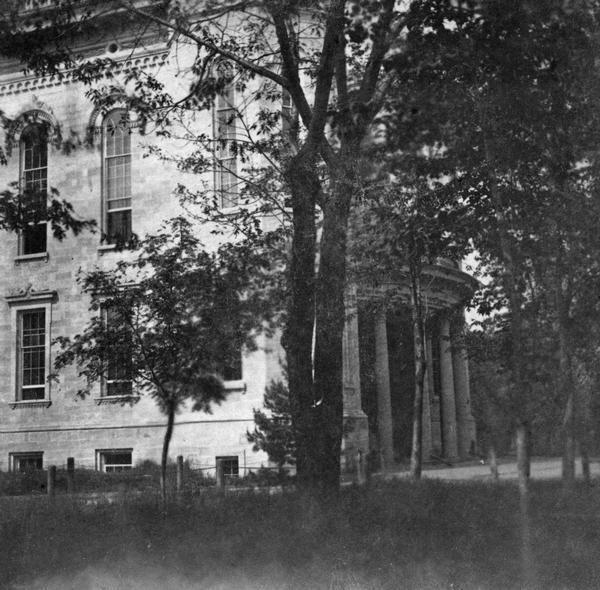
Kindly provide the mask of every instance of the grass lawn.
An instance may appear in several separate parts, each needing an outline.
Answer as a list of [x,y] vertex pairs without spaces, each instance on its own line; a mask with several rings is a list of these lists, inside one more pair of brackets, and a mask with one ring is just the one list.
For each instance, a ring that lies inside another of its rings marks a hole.
[[[53,590],[186,589],[340,589],[507,589],[520,587],[518,496],[515,483],[451,483],[428,480],[417,484],[406,481],[382,482],[365,489],[344,489],[336,505],[317,509],[293,494],[218,497],[207,494],[171,505],[165,519],[155,499],[136,498],[109,505],[83,506],[65,496],[58,496],[51,502],[44,496],[26,499],[2,498],[0,504],[0,587]],[[559,482],[533,482],[531,502],[532,542],[539,588],[600,588],[600,495],[597,488],[580,486],[568,498],[562,494]]]

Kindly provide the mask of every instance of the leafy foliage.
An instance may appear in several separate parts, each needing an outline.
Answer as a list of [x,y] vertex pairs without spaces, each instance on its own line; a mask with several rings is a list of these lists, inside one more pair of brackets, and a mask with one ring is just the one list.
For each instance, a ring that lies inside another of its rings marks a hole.
[[[259,283],[263,279],[268,282],[269,260],[263,254],[243,243],[229,243],[212,253],[202,249],[190,223],[183,218],[176,218],[163,225],[162,231],[141,241],[138,256],[118,262],[116,268],[106,271],[98,270],[82,275],[80,279],[84,292],[90,294],[92,319],[82,334],[58,339],[63,349],[56,359],[57,370],[73,362],[78,364],[87,384],[79,393],[88,395],[91,385],[107,377],[107,358],[130,358],[130,374],[137,391],[152,395],[164,412],[173,405],[176,409],[186,400],[192,400],[194,410],[208,411],[211,402],[224,399],[219,369],[235,362],[242,348],[253,349],[253,337],[272,313],[266,303],[268,287]],[[109,322],[102,310],[111,313]]]
[[285,465],[295,465],[295,446],[291,420],[291,412],[288,387],[281,381],[274,381],[265,389],[264,400],[264,407],[266,412],[261,409],[254,409],[254,415],[255,429],[247,434],[248,441],[254,443],[254,451],[260,450],[267,453],[270,461],[275,462],[281,471]]
[[[78,395],[87,396],[95,382],[109,388],[109,382],[116,386],[123,402],[133,401],[132,393],[150,395],[167,419],[161,463],[161,487],[166,500],[166,467],[175,414],[188,402],[192,410],[209,412],[213,403],[220,403],[225,397],[222,376],[228,366],[239,364],[242,349],[251,350],[255,347],[254,336],[268,325],[273,316],[269,302],[269,295],[277,276],[271,266],[271,260],[254,240],[251,244],[240,241],[224,244],[216,251],[209,252],[203,249],[190,222],[179,216],[164,224],[161,232],[141,240],[137,254],[121,260],[112,270],[95,270],[80,277],[83,291],[91,297],[91,318],[82,334],[57,339],[62,349],[55,359],[55,369],[76,363],[86,382]],[[104,394],[116,395],[111,390]]]

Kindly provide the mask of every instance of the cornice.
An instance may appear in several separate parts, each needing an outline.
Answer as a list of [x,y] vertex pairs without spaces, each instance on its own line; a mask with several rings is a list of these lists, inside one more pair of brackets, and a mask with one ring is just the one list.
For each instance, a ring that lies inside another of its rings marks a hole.
[[[479,286],[479,282],[472,276],[456,268],[438,264],[424,265],[422,277],[422,291],[427,300],[428,307],[433,310],[449,309],[468,300]],[[354,277],[357,289],[357,299],[362,302],[387,298],[395,301],[401,305],[408,305],[411,297],[408,267],[402,267],[391,273],[384,273],[376,277],[372,275]]]
[[56,300],[57,296],[57,292],[53,290],[43,290],[35,291],[30,284],[25,288],[11,293],[5,296],[4,298],[7,302],[9,306],[23,304],[33,302],[44,302],[48,303]]
[[[75,83],[70,72],[66,72],[58,75],[38,77],[34,75],[24,76],[24,74],[0,76],[0,97],[15,96],[23,93],[34,92],[53,87],[64,86]],[[149,50],[134,56],[129,56],[114,60],[117,66],[113,69],[113,74],[129,73],[135,69],[149,69],[163,65],[167,59],[168,53],[164,47]]]

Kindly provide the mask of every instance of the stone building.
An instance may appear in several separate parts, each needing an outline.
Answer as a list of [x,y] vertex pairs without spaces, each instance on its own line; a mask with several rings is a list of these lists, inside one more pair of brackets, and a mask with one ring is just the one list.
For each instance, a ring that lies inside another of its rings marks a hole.
[[[23,190],[56,188],[81,219],[97,219],[101,231],[55,240],[44,222],[20,234],[0,232],[0,470],[19,470],[65,464],[70,456],[78,466],[107,470],[125,469],[145,460],[159,461],[165,420],[151,399],[120,388],[118,378],[98,384],[92,395],[82,400],[76,396],[80,380],[75,366],[61,372],[58,382],[48,380],[54,357],[52,339],[81,332],[89,317],[88,302],[76,280],[79,270],[108,269],[123,255],[115,249],[115,242],[134,232],[142,236],[174,213],[171,193],[182,175],[174,167],[144,155],[158,138],[131,123],[126,134],[118,130],[123,111],[117,103],[108,113],[95,108],[86,97],[86,87],[68,78],[24,76],[18,62],[0,61],[0,109],[16,124],[4,132],[4,140],[12,149],[7,165],[0,168],[3,185],[19,181]],[[407,282],[400,271],[382,286],[356,285],[348,299],[348,319],[344,347],[344,390],[347,433],[344,442],[345,465],[351,467],[357,451],[379,450],[385,466],[406,456],[406,441],[410,438],[411,361],[410,339],[402,311]],[[426,383],[424,443],[426,456],[440,454],[450,459],[466,456],[474,446],[474,427],[470,409],[467,361],[460,349],[451,346],[458,311],[472,288],[471,278],[451,264],[431,267],[428,295],[432,309],[428,344],[430,367]],[[254,452],[245,435],[253,424],[253,409],[261,406],[266,384],[280,377],[283,352],[277,340],[260,336],[257,351],[243,355],[240,365],[227,371],[228,400],[208,415],[184,411],[177,416],[170,456],[183,455],[192,467],[213,469],[217,458],[224,459],[226,472],[235,475],[268,463],[266,455]],[[140,67],[181,85],[174,74],[173,53],[161,39],[149,39],[134,51],[125,37],[92,40],[84,47],[87,55],[110,56],[116,63],[115,78]],[[232,170],[236,165],[235,155],[220,153],[217,172],[212,178],[224,208],[237,207]],[[222,134],[233,133],[227,115],[237,97],[233,91],[222,96],[198,125]],[[368,303],[382,298],[389,308],[371,314]],[[75,147],[69,154],[59,147],[58,137]]]

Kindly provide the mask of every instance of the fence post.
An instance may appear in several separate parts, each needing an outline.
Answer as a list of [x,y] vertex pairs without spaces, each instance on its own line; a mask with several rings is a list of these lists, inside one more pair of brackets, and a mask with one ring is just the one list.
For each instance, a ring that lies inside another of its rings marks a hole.
[[67,493],[74,493],[74,476],[75,462],[73,457],[67,457]]
[[183,470],[184,464],[182,455],[178,455],[176,465],[176,490],[179,495],[183,490]]
[[48,496],[54,496],[55,492],[56,470],[56,466],[52,465],[48,467],[47,478],[47,492]]
[[222,459],[216,459],[216,484],[218,491],[224,491],[225,485],[225,480],[223,467],[223,463]]
[[366,480],[366,476],[365,461],[364,455],[361,449],[358,449],[357,454],[356,468],[356,472],[357,484],[361,485],[365,484]]

